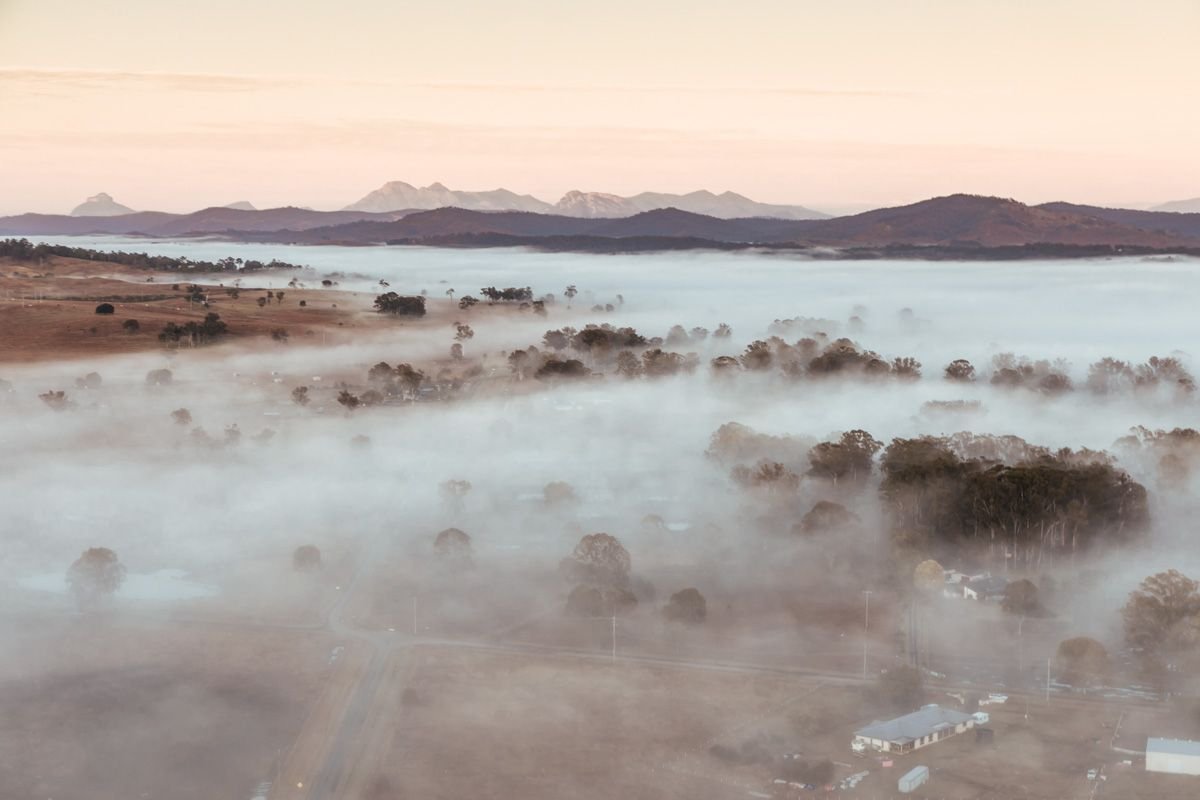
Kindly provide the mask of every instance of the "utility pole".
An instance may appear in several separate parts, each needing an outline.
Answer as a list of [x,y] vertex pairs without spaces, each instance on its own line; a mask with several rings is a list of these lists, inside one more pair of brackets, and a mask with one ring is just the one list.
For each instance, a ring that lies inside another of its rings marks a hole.
[[864,633],[863,640],[863,680],[866,681],[868,672],[868,642],[869,620],[869,602],[870,596],[873,592],[870,590],[862,590],[865,597]]
[[1026,618],[1023,614],[1019,620],[1018,629],[1019,646],[1018,657],[1018,674],[1020,675],[1023,671],[1023,624]]
[[1048,703],[1050,699],[1050,685],[1051,663],[1051,658],[1048,656],[1046,664],[1046,702]]

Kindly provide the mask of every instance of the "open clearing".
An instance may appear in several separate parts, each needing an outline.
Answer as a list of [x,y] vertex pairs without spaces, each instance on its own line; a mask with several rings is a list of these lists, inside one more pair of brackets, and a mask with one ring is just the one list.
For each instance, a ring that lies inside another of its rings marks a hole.
[[6,652],[0,662],[0,783],[0,797],[87,800],[250,798],[256,785],[271,776],[280,753],[292,744],[321,686],[334,667],[329,664],[333,638],[322,634],[219,629],[205,626],[145,624],[94,616],[5,618]]

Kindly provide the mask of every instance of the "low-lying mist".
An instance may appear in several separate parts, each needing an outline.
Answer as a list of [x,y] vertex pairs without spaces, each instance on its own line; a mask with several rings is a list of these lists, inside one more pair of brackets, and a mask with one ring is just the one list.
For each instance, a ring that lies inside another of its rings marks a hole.
[[[1149,493],[1150,527],[1144,542],[1118,551],[1099,548],[1050,567],[1104,573],[1054,610],[1074,632],[1116,638],[1119,607],[1142,577],[1168,567],[1200,575],[1189,522],[1198,504],[1193,476],[1166,486],[1146,446],[1114,446],[1135,427],[1164,431],[1194,425],[1198,398],[1165,392],[1087,392],[1088,365],[1108,356],[1139,364],[1156,355],[1195,367],[1188,352],[1200,331],[1192,300],[1200,291],[1195,263],[1139,260],[1002,264],[816,261],[754,255],[585,256],[398,248],[296,248],[208,242],[147,242],[102,238],[82,244],[215,258],[233,255],[311,264],[315,282],[334,272],[340,288],[362,291],[365,310],[382,279],[401,294],[427,291],[431,307],[491,286],[526,286],[558,297],[543,316],[451,307],[446,316],[473,326],[462,362],[480,366],[469,389],[444,402],[430,397],[347,410],[338,392],[366,390],[371,365],[409,363],[431,375],[444,368],[455,330],[402,325],[357,341],[342,337],[325,345],[234,342],[213,347],[1,368],[0,439],[8,456],[0,470],[5,538],[3,579],[20,604],[71,604],[35,579],[65,570],[88,547],[112,548],[131,575],[181,569],[189,580],[244,598],[283,592],[295,547],[315,544],[329,561],[428,554],[438,531],[455,526],[471,535],[475,568],[492,574],[491,592],[527,597],[530,573],[551,580],[584,533],[610,532],[627,548],[651,609],[691,584],[736,612],[736,597],[790,592],[805,580],[834,579],[851,604],[892,565],[891,521],[879,498],[877,469],[859,486],[837,485],[809,473],[803,457],[793,467],[799,481],[782,498],[738,484],[730,464],[708,453],[713,435],[727,422],[810,446],[861,429],[880,441],[959,432],[1017,436],[1034,446],[1108,451]],[[537,344],[548,330],[604,323],[632,327],[647,337],[666,337],[671,326],[733,329],[729,338],[709,337],[670,349],[697,353],[697,368],[667,377],[626,380],[612,372],[573,381],[514,380],[507,354]],[[820,331],[891,358],[912,357],[921,363],[921,379],[791,378],[775,370],[719,375],[708,365],[775,334],[790,342]],[[844,558],[836,555],[846,543],[782,536],[821,500],[840,503],[857,517],[859,533]],[[987,379],[1005,354],[1055,363],[1076,390],[1062,393],[996,385]],[[980,372],[972,383],[946,380],[942,370],[954,359],[968,359]],[[569,483],[578,501],[549,507],[543,491],[552,481]],[[438,487],[448,480],[469,481],[470,490],[452,504]],[[294,274],[248,276],[246,286],[283,286]],[[567,589],[528,599],[558,614]],[[147,374],[170,369],[170,381],[156,386]],[[101,377],[90,389],[75,382],[93,371]],[[292,398],[299,386],[310,387],[307,405]],[[562,292],[569,283],[579,288],[570,308]],[[39,394],[65,391],[57,406]]]

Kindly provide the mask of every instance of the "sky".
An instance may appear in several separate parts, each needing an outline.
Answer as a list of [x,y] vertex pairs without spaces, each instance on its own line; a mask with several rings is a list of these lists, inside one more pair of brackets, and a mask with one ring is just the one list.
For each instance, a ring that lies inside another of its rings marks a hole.
[[0,0],[0,213],[63,212],[101,190],[132,208],[183,211],[246,199],[258,206],[343,207],[390,179],[476,190],[503,187],[553,201],[570,189],[631,194],[640,191],[734,190],[757,199],[838,211],[900,203],[960,191],[1018,198],[1135,206],[1200,196],[1200,91],[1194,35],[1200,30],[1200,0],[845,0],[835,3],[800,0],[616,0],[587,4],[549,0],[488,1],[130,0],[108,5],[84,0]]

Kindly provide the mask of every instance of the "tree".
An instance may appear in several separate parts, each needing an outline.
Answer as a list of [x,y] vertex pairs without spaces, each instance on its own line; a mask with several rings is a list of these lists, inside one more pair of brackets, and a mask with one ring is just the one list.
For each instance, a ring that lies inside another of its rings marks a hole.
[[282,291],[276,291],[275,295],[276,303],[281,305],[285,293]]
[[1129,390],[1134,386],[1136,380],[1134,370],[1127,362],[1109,357],[1106,357],[1090,365],[1086,384],[1089,391],[1095,394],[1104,395]]
[[632,351],[628,350],[623,350],[618,353],[616,360],[616,373],[627,379],[634,379],[643,375],[643,368],[642,363]]
[[479,300],[472,296],[468,295],[461,298],[459,302],[459,309],[465,311],[478,304]]
[[265,307],[268,301],[266,297],[258,297],[256,300],[257,305],[261,308]]
[[571,303],[573,299],[577,294],[577,289],[575,285],[568,285],[564,291],[564,295],[568,301],[568,308],[571,308]]
[[857,481],[865,480],[871,473],[874,455],[884,446],[866,431],[860,430],[852,430],[843,434],[839,441],[818,443],[809,453],[810,468],[809,474],[814,476],[832,480],[835,486],[840,479],[847,478]]
[[944,372],[945,378],[950,381],[963,382],[973,382],[975,379],[975,368],[967,359],[956,359],[946,366]]
[[1011,558],[1009,566],[1041,565],[1045,556],[1070,555],[1100,543],[1121,544],[1136,541],[1148,527],[1149,513],[1146,489],[1114,466],[1107,454],[1033,447],[1019,438],[958,434],[953,437],[923,437],[893,440],[882,456],[880,493],[892,522],[894,537],[905,546],[934,547],[977,557]]
[[921,363],[914,358],[910,357],[898,357],[893,360],[892,367],[892,374],[900,378],[907,380],[918,380],[921,376]]
[[347,390],[342,390],[337,397],[337,402],[350,411],[357,409],[361,404],[361,399]]
[[455,337],[459,342],[468,340],[474,337],[474,332],[470,325],[456,323],[456,332]]
[[411,397],[415,396],[418,390],[426,378],[425,374],[419,370],[406,363],[398,364],[395,368],[395,373],[396,379],[400,387]]
[[301,406],[306,406],[310,401],[308,386],[296,386],[291,392],[291,397],[294,402]]
[[39,399],[50,408],[56,411],[61,411],[69,409],[74,405],[69,399],[65,391],[59,390],[51,390],[44,393],[39,394]]
[[472,546],[471,537],[462,530],[451,527],[443,530],[437,534],[433,547],[436,557],[444,562],[461,565],[471,562],[472,557]]
[[712,335],[715,338],[730,338],[733,332],[731,327],[725,323],[720,323]]
[[310,545],[304,545],[295,549],[292,559],[293,567],[297,572],[306,572],[315,571],[321,568],[322,564],[322,559],[320,551],[316,546]]
[[140,322],[136,319],[126,319],[122,324],[123,329],[130,334],[136,334],[140,329]]
[[762,490],[770,494],[790,496],[799,488],[801,478],[783,464],[763,458],[752,467],[739,464],[732,469],[730,474],[733,481],[743,488]]
[[274,341],[285,344],[288,342],[289,336],[288,331],[283,328],[276,328],[271,331],[271,336]]
[[554,481],[546,484],[543,490],[543,500],[546,506],[553,507],[561,507],[578,503],[578,497],[570,484],[562,481]]
[[1058,646],[1055,659],[1056,672],[1060,680],[1073,686],[1089,686],[1103,684],[1108,676],[1111,668],[1107,649],[1097,640],[1087,637],[1077,637],[1062,641]]
[[916,667],[905,665],[897,665],[880,674],[876,687],[880,700],[898,710],[912,710],[920,707],[924,697],[923,675]]
[[706,600],[697,589],[689,587],[673,594],[663,609],[663,615],[669,621],[690,624],[699,624],[705,622],[707,611]]
[[181,325],[172,322],[165,325],[158,338],[165,344],[177,344],[185,340],[193,346],[198,346],[208,344],[227,334],[228,330],[226,323],[220,320],[219,314],[209,312],[201,322],[189,321]]
[[1007,585],[1002,603],[1002,609],[1008,613],[1021,616],[1034,616],[1040,613],[1041,609],[1037,586],[1027,579],[1021,579],[1012,582]]
[[767,370],[772,366],[773,356],[770,346],[766,341],[758,340],[748,345],[740,360],[741,365],[748,370]]
[[176,425],[185,426],[192,424],[192,416],[190,412],[187,408],[180,408],[171,412],[171,416]]
[[95,307],[95,313],[99,315],[112,315],[115,311],[115,307],[110,303],[102,303]]
[[720,375],[731,374],[737,371],[740,366],[740,362],[737,358],[730,356],[718,356],[710,361],[710,366],[714,374]]
[[539,380],[570,379],[583,378],[590,374],[590,370],[580,361],[576,359],[561,360],[556,358],[549,358],[534,372],[534,377]]
[[1122,611],[1125,639],[1128,644],[1141,650],[1148,656],[1156,659],[1161,655],[1170,658],[1189,646],[1200,609],[1200,584],[1176,570],[1172,569],[1146,578],[1130,596]]
[[570,328],[565,328],[560,330],[551,330],[546,332],[543,337],[543,343],[546,348],[560,351],[567,348],[570,344],[571,338],[575,333],[574,329]]
[[834,531],[844,530],[855,527],[860,523],[860,518],[841,504],[829,501],[821,500],[816,503],[805,515],[795,528],[794,532],[807,535],[811,535]]
[[102,376],[97,372],[92,371],[81,378],[77,378],[75,382],[77,388],[89,390],[95,390],[100,388],[103,382]]
[[107,548],[96,547],[87,549],[68,569],[67,582],[80,610],[95,604],[103,598],[115,594],[124,580],[126,569],[119,561],[115,552]]
[[397,316],[424,316],[426,312],[425,305],[425,298],[421,296],[403,296],[393,292],[388,292],[375,297],[374,306],[378,312],[391,314]]
[[464,357],[462,344],[457,342],[456,342],[451,345],[449,353],[451,360],[461,361]]
[[562,568],[573,582],[604,586],[625,586],[628,582],[629,573],[631,568],[631,557],[626,549],[616,538],[606,533],[594,533],[583,536],[569,558],[564,560]]
[[664,351],[659,348],[652,348],[642,353],[642,373],[648,377],[658,377],[676,374],[682,370],[690,370],[696,364],[677,353]]

